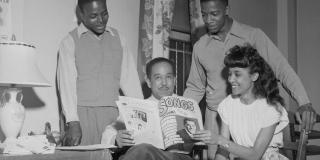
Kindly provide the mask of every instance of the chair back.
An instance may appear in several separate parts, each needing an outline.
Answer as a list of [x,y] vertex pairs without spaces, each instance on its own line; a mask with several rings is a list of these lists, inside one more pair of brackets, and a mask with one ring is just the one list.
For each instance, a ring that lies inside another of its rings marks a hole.
[[[290,121],[289,128],[290,126],[290,132],[291,140],[290,142],[286,141],[284,141],[284,145],[283,149],[285,150],[289,150],[293,151],[292,155],[288,155],[286,156],[291,157],[295,160],[306,160],[307,155],[320,155],[320,145],[308,145],[308,140],[313,139],[320,139],[320,131],[312,130],[308,132],[306,129],[301,129],[301,125],[299,124],[295,121]],[[316,115],[316,123],[320,123],[320,115]],[[308,121],[311,118],[307,118]],[[287,136],[289,135],[284,135]]]

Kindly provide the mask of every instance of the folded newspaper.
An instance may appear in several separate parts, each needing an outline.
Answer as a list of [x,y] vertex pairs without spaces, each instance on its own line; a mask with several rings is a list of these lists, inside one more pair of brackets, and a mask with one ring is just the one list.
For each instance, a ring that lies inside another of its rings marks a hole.
[[120,115],[122,115],[127,130],[132,130],[136,144],[145,143],[151,144],[161,149],[174,150],[177,152],[187,153],[191,151],[193,146],[196,141],[192,140],[191,135],[193,133],[197,130],[202,130],[203,128],[202,118],[200,109],[198,105],[194,100],[178,96],[169,96],[161,98],[159,102],[148,100],[144,100],[121,96],[117,102],[116,102],[119,109]]

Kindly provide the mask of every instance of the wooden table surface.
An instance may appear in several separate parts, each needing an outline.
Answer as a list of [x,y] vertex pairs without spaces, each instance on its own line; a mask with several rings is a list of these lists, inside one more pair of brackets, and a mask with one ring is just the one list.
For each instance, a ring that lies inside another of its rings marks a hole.
[[24,155],[0,155],[0,160],[89,160],[92,158],[90,158],[94,152],[104,152],[104,150],[92,151],[63,151],[55,150],[57,151],[53,154],[42,154]]

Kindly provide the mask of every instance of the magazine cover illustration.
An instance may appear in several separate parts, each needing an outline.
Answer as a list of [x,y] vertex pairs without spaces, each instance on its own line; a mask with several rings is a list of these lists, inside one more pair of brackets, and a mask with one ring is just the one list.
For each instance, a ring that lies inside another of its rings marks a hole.
[[[197,141],[192,140],[191,135],[197,131],[203,129],[203,124],[200,109],[197,103],[193,100],[178,96],[168,96],[160,99],[159,106],[159,110],[162,132],[164,141],[164,145],[166,149],[188,152],[192,150],[193,146]],[[171,137],[174,135],[178,135],[184,143],[172,141]]]

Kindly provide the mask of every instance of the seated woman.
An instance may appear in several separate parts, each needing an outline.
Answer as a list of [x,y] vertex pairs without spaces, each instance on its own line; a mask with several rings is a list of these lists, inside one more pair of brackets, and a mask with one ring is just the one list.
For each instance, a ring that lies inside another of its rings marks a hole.
[[[278,152],[279,147],[283,144],[282,130],[288,123],[288,118],[286,110],[282,107],[284,104],[283,98],[279,94],[279,90],[276,78],[271,68],[253,47],[248,46],[236,46],[230,49],[230,53],[225,58],[224,63],[229,72],[228,81],[232,90],[232,94],[225,98],[219,105],[218,112],[222,120],[221,135],[214,135],[206,130],[198,132],[193,135],[194,139],[203,141],[208,144],[218,144],[219,148],[216,156],[216,160],[226,159],[226,155],[220,154],[221,149],[225,150],[242,159],[282,160],[287,158]],[[230,141],[230,134],[233,140],[234,141]]]

